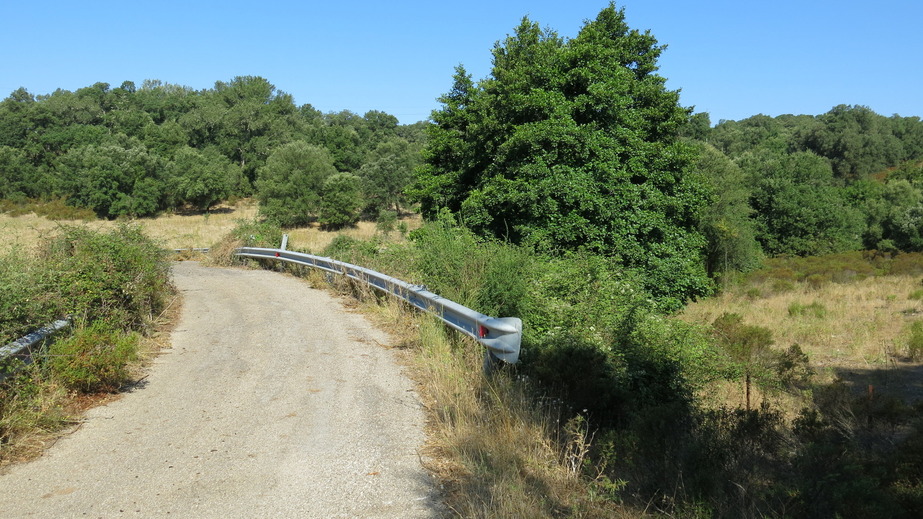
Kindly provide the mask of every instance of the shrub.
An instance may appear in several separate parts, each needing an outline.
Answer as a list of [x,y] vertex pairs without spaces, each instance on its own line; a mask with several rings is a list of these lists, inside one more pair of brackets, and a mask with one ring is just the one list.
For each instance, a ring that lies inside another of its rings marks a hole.
[[795,290],[796,286],[793,282],[785,279],[777,279],[772,282],[772,291],[775,293],[782,293],[789,292]]
[[380,232],[387,234],[393,231],[397,223],[397,212],[389,210],[381,210],[378,215],[376,226],[376,229]]
[[793,317],[804,316],[813,317],[819,319],[826,317],[826,307],[822,304],[816,301],[808,305],[806,305],[796,302],[791,303],[788,308],[788,314]]
[[0,258],[0,301],[0,345],[4,345],[11,341],[52,320],[59,314],[61,304],[55,289],[51,286],[52,276],[43,274],[40,269],[41,265],[36,262],[21,250],[14,250]]
[[50,220],[82,220],[87,221],[96,219],[96,214],[90,209],[79,207],[74,207],[67,204],[65,199],[57,199],[46,201],[22,199],[23,200],[4,200],[0,201],[0,212],[4,212],[12,216],[19,216],[34,213],[38,216],[42,216]]
[[823,274],[809,274],[805,279],[805,281],[810,288],[815,289],[819,289],[824,285],[830,282],[830,276]]
[[777,377],[782,385],[792,387],[800,387],[809,383],[815,372],[811,366],[808,355],[802,351],[801,347],[797,344],[793,344],[785,351],[779,353],[777,359],[775,368]]
[[761,290],[756,287],[751,287],[746,289],[744,294],[748,300],[756,300],[762,298],[763,295]]
[[95,321],[88,326],[80,328],[70,337],[55,341],[49,349],[48,364],[54,377],[62,382],[66,387],[86,393],[117,390],[129,377],[128,364],[137,358],[139,336],[133,332],[123,332],[112,324],[101,321]]
[[896,255],[893,259],[890,266],[890,274],[895,275],[918,275],[923,274],[923,253],[917,252],[912,253],[904,253]]
[[89,321],[102,320],[119,324],[123,330],[138,329],[148,324],[165,304],[170,290],[170,267],[163,250],[136,227],[123,225],[108,233],[98,233],[83,227],[62,227],[59,235],[47,241],[42,258],[55,266],[54,281],[62,299],[60,311]]
[[61,226],[55,235],[46,237],[39,252],[32,255],[18,249],[0,258],[0,317],[0,340],[7,342],[61,317],[72,315],[91,321],[101,319],[117,323],[127,330],[145,326],[162,308],[171,292],[169,264],[160,247],[134,227],[122,226],[110,232],[98,232],[82,227]]
[[280,246],[283,234],[283,230],[277,225],[271,222],[254,220],[240,220],[232,233],[232,237],[246,247],[262,247],[275,248]]
[[750,394],[751,378],[762,376],[770,352],[769,347],[773,344],[772,331],[765,327],[743,324],[742,317],[735,313],[724,313],[713,322],[713,335],[717,343],[725,353],[734,366],[738,367],[743,371],[747,411],[751,410]]

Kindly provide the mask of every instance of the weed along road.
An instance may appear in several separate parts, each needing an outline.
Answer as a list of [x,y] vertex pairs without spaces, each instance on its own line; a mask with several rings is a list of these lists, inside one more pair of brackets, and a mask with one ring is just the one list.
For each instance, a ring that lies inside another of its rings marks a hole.
[[173,278],[184,296],[182,317],[173,335],[172,347],[157,357],[146,378],[124,397],[89,411],[82,425],[33,462],[15,466],[0,478],[0,517],[172,517],[225,518],[236,517],[409,518],[438,516],[434,487],[420,460],[423,414],[413,387],[385,346],[389,338],[359,315],[346,310],[338,299],[295,278],[267,271],[207,268],[193,262],[176,263]]

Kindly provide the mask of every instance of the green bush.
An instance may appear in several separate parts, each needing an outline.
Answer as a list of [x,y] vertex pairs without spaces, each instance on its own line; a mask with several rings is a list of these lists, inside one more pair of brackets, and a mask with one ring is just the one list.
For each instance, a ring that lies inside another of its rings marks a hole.
[[169,262],[160,247],[134,227],[122,226],[110,232],[98,232],[82,227],[61,226],[55,235],[47,237],[38,253],[32,255],[18,249],[0,257],[0,311],[0,341],[6,343],[59,318],[70,315],[90,321],[101,319],[116,323],[124,329],[139,329],[147,324],[160,312],[172,290],[169,280]]
[[0,345],[6,344],[60,316],[61,301],[53,284],[53,272],[44,272],[40,267],[47,266],[36,262],[21,250],[15,250],[0,257],[0,300]]
[[61,313],[72,315],[90,322],[100,320],[116,323],[124,330],[141,329],[153,320],[166,303],[170,290],[170,266],[161,247],[148,238],[136,227],[123,225],[108,233],[95,232],[84,227],[62,227],[58,235],[47,241],[42,255],[44,260],[55,267],[54,281],[61,298]]
[[282,228],[272,222],[255,220],[240,220],[232,232],[232,237],[246,247],[255,247],[278,248],[281,244],[283,233]]
[[95,321],[88,326],[80,328],[70,337],[55,341],[49,348],[47,364],[55,378],[71,389],[89,393],[101,391],[115,391],[128,380],[129,374],[128,367],[130,362],[136,360],[138,351],[139,335],[133,332],[124,332],[114,325],[103,321]]

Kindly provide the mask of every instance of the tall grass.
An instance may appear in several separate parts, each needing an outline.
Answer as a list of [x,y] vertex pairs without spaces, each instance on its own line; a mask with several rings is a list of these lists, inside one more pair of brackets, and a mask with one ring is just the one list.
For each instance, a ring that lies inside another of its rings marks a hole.
[[[423,396],[431,417],[430,452],[438,461],[429,466],[448,486],[447,505],[460,517],[498,518],[587,517],[628,517],[634,515],[605,499],[595,497],[588,489],[580,456],[591,444],[582,429],[573,429],[569,435],[562,429],[560,404],[551,400],[537,400],[528,386],[515,379],[512,372],[502,371],[489,378],[482,373],[480,346],[449,334],[441,323],[430,317],[420,320],[418,340],[414,341],[416,371]],[[577,450],[569,451],[568,446],[576,446]]]

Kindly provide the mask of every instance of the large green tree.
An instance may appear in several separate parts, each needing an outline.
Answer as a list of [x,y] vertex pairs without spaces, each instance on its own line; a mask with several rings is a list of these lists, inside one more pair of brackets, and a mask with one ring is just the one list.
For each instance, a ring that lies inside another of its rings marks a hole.
[[355,224],[359,218],[359,213],[362,203],[360,180],[357,176],[347,173],[339,172],[326,177],[321,188],[321,197],[318,214],[318,220],[321,225],[328,228],[339,228]]
[[815,255],[853,250],[860,248],[865,225],[860,211],[849,203],[846,190],[836,182],[829,161],[810,152],[780,155],[765,150],[761,152],[743,156],[739,162],[753,188],[751,204],[755,211],[759,240],[767,254]]
[[840,177],[854,179],[877,172],[901,162],[905,157],[902,144],[892,131],[892,121],[877,114],[867,107],[839,105],[817,118],[820,123],[804,134],[801,139],[804,147],[830,160],[835,174]]
[[189,205],[200,210],[208,210],[215,204],[227,198],[232,189],[242,181],[242,173],[237,165],[231,163],[213,147],[202,151],[186,146],[178,150],[169,168],[169,185],[172,198],[171,202],[175,206]]
[[321,197],[324,181],[330,176],[336,173],[332,158],[326,149],[300,141],[294,141],[278,148],[268,158],[265,165],[258,171],[257,186],[261,213],[281,225],[290,226],[301,225],[309,222],[315,218],[320,207]]
[[163,161],[138,141],[121,135],[99,145],[93,144],[72,149],[62,157],[56,167],[58,177],[57,194],[61,196],[69,196],[68,202],[78,206],[92,208],[99,217],[113,218],[120,216],[151,216],[162,208],[165,195]]
[[399,213],[400,207],[404,200],[404,190],[412,182],[414,169],[418,162],[419,152],[419,147],[410,143],[403,139],[395,137],[381,143],[370,153],[366,163],[358,170],[358,175],[361,179],[369,213],[377,214],[382,210],[393,210]]
[[441,99],[445,106],[434,113],[425,160],[412,194],[420,201],[425,215],[433,216],[442,206],[458,213],[467,225],[481,234],[490,235],[552,251],[584,249],[611,256],[644,274],[649,289],[673,304],[705,293],[711,288],[702,263],[703,237],[697,228],[699,212],[709,198],[706,187],[692,166],[696,150],[676,137],[691,113],[679,105],[679,93],[665,88],[665,79],[656,73],[658,59],[663,49],[651,34],[628,28],[624,12],[611,4],[585,25],[574,39],[566,40],[526,18],[493,52],[492,75],[475,85],[461,67],[457,70],[452,91]]
[[713,194],[710,202],[703,212],[700,224],[700,228],[707,240],[705,263],[709,274],[714,275],[730,271],[745,271],[758,267],[762,254],[761,249],[756,237],[755,221],[751,217],[753,211],[749,204],[751,192],[748,182],[742,170],[724,154],[711,145],[700,143],[700,154],[695,167],[707,179]]
[[10,199],[23,198],[31,194],[34,187],[33,168],[21,150],[0,144],[0,199]]

